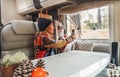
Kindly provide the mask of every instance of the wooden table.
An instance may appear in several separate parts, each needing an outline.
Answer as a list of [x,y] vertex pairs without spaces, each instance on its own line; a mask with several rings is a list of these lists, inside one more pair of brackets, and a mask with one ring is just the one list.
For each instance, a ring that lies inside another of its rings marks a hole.
[[[0,77],[1,77],[1,65],[0,67]],[[1,63],[1,58],[0,61]]]
[[0,77],[1,77],[1,66],[0,68]]

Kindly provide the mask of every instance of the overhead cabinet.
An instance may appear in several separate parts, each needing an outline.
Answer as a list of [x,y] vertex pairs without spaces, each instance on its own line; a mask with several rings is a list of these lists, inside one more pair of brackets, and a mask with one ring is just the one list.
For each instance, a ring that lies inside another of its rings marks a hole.
[[26,14],[31,12],[36,11],[35,6],[34,8],[33,0],[16,0],[16,8],[18,13],[22,14]]
[[[36,11],[38,10],[33,6],[39,4],[41,4],[39,5],[43,8],[46,8],[59,7],[57,6],[61,7],[66,5],[71,4],[76,2],[76,0],[14,0],[16,1],[16,5],[18,13],[23,14],[25,14]],[[34,1],[34,2],[33,3],[33,1]],[[35,1],[36,1],[36,2],[35,3]],[[39,2],[39,3],[38,4],[38,2]]]

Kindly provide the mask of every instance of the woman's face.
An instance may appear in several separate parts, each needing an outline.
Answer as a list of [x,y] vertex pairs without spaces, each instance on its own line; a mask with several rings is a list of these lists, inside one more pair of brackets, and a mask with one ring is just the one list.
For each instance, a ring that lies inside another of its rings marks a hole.
[[55,33],[54,32],[54,27],[52,22],[46,29],[47,32],[51,34]]

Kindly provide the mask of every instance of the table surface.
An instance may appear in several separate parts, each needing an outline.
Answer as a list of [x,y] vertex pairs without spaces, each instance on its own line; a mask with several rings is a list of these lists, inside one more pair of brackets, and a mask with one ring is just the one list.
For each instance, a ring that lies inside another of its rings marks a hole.
[[[43,58],[45,61],[45,68],[49,73],[50,77],[93,77],[103,70],[106,67],[110,60],[110,54],[106,53],[93,52],[87,51],[72,51],[68,52],[52,56]],[[32,61],[35,65],[38,59]]]

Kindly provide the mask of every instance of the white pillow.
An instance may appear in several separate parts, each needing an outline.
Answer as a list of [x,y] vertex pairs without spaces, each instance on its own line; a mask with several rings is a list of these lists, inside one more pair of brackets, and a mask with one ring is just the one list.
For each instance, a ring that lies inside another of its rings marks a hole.
[[73,50],[77,50],[88,51],[92,51],[93,49],[93,43],[91,43],[80,41],[76,41],[74,44]]

